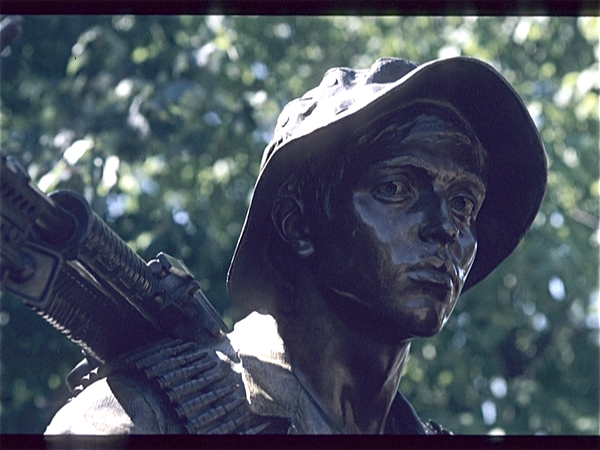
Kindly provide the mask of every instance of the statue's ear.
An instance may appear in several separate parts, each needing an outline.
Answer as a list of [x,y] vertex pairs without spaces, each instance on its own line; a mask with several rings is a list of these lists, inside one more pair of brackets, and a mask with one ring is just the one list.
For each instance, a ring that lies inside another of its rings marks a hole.
[[304,210],[302,201],[294,195],[287,194],[280,197],[275,202],[271,215],[274,226],[283,241],[290,245],[294,252],[301,257],[308,257],[314,253],[314,248],[309,228],[306,223],[304,215]]

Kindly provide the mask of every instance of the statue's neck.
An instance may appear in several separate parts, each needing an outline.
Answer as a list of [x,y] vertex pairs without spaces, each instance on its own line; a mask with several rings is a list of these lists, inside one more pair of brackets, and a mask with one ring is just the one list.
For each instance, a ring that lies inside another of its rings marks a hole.
[[279,330],[299,379],[330,420],[345,433],[383,433],[387,416],[398,387],[410,346],[410,341],[392,344],[373,337],[368,331],[370,325],[359,325],[361,316],[356,323],[348,323],[348,319],[343,317],[315,290],[308,286],[304,286],[295,293],[295,311],[275,314],[279,325]]

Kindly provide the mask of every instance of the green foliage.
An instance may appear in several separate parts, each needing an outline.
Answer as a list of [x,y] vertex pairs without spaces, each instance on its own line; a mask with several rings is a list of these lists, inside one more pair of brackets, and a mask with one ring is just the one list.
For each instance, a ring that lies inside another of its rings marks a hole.
[[[545,142],[550,160],[549,189],[541,211],[529,233],[512,256],[482,283],[465,294],[445,330],[433,339],[415,341],[401,387],[423,418],[433,418],[457,433],[598,433],[598,374],[598,207],[600,188],[598,169],[598,18],[474,17],[255,17],[188,16],[46,17],[26,16],[21,37],[1,58],[0,145],[26,165],[32,178],[46,191],[69,187],[84,194],[96,212],[147,261],[161,250],[183,259],[199,280],[206,294],[231,324],[246,313],[228,299],[225,287],[226,273],[245,215],[261,156],[282,106],[318,84],[328,68],[336,66],[367,67],[378,57],[397,56],[420,62],[459,54],[486,59],[501,71],[525,100]],[[68,395],[63,378],[82,356],[77,348],[14,299],[1,296],[1,431],[5,433],[40,433]]]

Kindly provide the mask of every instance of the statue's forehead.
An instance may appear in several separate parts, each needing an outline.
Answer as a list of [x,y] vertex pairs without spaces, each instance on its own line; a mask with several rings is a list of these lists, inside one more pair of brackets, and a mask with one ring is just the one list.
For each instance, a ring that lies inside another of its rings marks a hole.
[[475,136],[470,124],[456,111],[450,105],[440,104],[422,104],[416,103],[410,109],[389,112],[373,119],[363,126],[352,132],[352,138],[360,145],[388,138],[402,139],[415,134],[423,135],[445,132],[460,133],[471,137]]
[[347,162],[350,169],[359,170],[380,162],[410,153],[413,159],[426,156],[431,161],[435,160],[436,155],[443,156],[446,161],[450,158],[454,160],[476,174],[481,175],[484,171],[485,151],[473,133],[452,121],[434,114],[423,114],[409,120],[403,121],[394,120],[380,123],[356,138]]
[[415,151],[415,148],[409,148],[399,154],[395,154],[374,163],[364,172],[362,182],[373,180],[399,173],[412,175],[421,180],[430,180],[435,183],[446,184],[458,182],[476,186],[478,190],[485,192],[486,186],[480,174],[466,161],[449,152],[423,151]]

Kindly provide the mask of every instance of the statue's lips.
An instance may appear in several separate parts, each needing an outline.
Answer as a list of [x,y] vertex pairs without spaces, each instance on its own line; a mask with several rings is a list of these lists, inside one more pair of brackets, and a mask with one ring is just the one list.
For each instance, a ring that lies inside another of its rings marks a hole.
[[454,283],[452,277],[446,273],[438,270],[425,268],[411,270],[405,274],[410,279],[416,282],[433,284],[433,287],[438,289],[451,290]]

